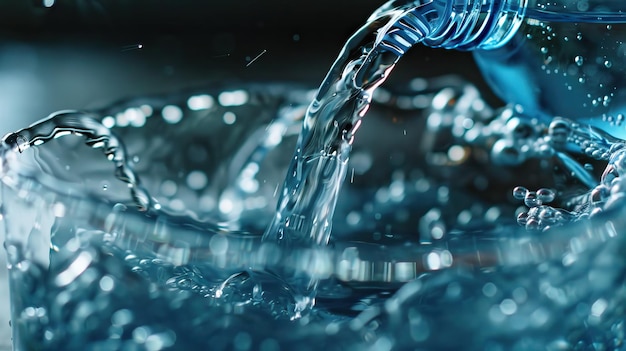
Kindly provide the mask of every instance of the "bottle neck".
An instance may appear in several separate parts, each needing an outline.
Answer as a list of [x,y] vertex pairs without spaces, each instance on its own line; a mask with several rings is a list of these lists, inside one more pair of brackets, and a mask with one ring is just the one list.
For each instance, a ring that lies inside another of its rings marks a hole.
[[385,30],[381,31],[380,42],[390,51],[401,57],[412,46],[421,41],[427,46],[461,50],[496,49],[505,45],[517,32],[526,17],[542,21],[611,23],[626,23],[626,0],[588,0],[582,1],[560,0],[391,0],[372,15],[370,22],[386,18],[392,18]]
[[490,49],[498,48],[504,45],[512,38],[519,28],[525,16],[528,0],[433,0],[433,4],[439,2],[446,5],[438,8],[444,11],[440,14],[439,19],[423,43],[432,47],[438,47],[461,50]]

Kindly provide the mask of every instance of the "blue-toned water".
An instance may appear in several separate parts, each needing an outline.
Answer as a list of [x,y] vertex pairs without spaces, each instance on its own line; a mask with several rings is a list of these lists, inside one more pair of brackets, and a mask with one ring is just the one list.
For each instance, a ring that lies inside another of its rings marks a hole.
[[93,112],[66,111],[5,137],[2,150],[3,214],[11,281],[15,344],[22,349],[73,350],[288,350],[292,349],[383,350],[574,350],[621,349],[624,339],[623,199],[624,145],[602,122],[595,127],[568,118],[532,119],[516,105],[495,109],[484,103],[475,87],[455,77],[412,80],[408,86],[380,87],[404,52],[428,35],[427,21],[434,8],[424,4],[423,13],[406,4],[382,9],[350,39],[318,91],[284,84],[267,84],[217,87],[159,97],[130,99]]

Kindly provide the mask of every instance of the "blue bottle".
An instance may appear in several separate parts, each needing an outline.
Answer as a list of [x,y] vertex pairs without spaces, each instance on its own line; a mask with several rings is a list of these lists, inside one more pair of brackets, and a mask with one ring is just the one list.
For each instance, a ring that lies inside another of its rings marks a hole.
[[558,116],[603,127],[617,136],[626,136],[626,127],[616,128],[625,118],[626,112],[626,0],[420,0],[416,1],[390,1],[373,16],[395,9],[413,6],[394,25],[396,29],[387,30],[388,47],[398,50],[408,49],[413,38],[423,37],[423,43],[429,46],[473,51],[475,59],[483,75],[496,94],[506,102],[519,105],[524,114],[532,118],[551,118]]

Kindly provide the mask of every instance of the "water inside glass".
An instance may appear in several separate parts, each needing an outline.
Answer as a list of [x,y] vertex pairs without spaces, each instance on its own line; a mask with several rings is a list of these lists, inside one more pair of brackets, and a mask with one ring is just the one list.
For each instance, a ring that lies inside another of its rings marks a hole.
[[[407,85],[379,89],[354,147],[334,218],[330,246],[285,248],[261,237],[276,211],[277,194],[287,170],[306,108],[315,91],[287,84],[227,85],[169,95],[127,100],[90,113],[65,111],[48,121],[65,121],[37,136],[46,144],[25,148],[27,131],[13,135],[12,144],[5,141],[2,157],[2,213],[11,280],[12,324],[15,346],[24,349],[72,349],[173,350],[198,349],[274,350],[298,348],[363,349],[382,350],[407,348],[485,350],[589,349],[598,345],[618,347],[623,343],[624,271],[623,208],[619,203],[591,217],[560,218],[536,200],[556,205],[581,200],[588,190],[557,155],[531,154],[521,166],[494,161],[492,145],[526,129],[526,138],[537,142],[555,130],[540,124],[523,124],[512,107],[493,111],[473,86],[453,76],[428,80],[417,78]],[[67,123],[67,115],[109,128],[114,135],[98,139]],[[122,173],[114,157],[105,157],[112,140],[123,141],[126,165],[137,177],[134,182]],[[586,172],[599,179],[606,164],[577,155]],[[305,280],[314,284],[315,295],[304,295],[292,282]],[[136,194],[139,187],[151,196],[151,210],[146,211]],[[543,220],[546,226],[528,227],[529,217]],[[526,226],[518,225],[521,213]]]

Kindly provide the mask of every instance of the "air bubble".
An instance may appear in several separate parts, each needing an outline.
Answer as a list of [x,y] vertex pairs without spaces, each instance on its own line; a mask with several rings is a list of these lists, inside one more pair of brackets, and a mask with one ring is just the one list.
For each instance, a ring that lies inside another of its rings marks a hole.
[[518,224],[523,226],[526,225],[527,221],[528,221],[528,217],[529,217],[527,212],[522,212],[518,214],[517,218],[517,222]]
[[178,107],[174,105],[166,105],[162,110],[162,116],[165,121],[170,124],[176,124],[180,122],[182,120],[183,116],[183,111]]
[[528,192],[529,192],[527,188],[520,186],[518,186],[513,189],[513,194],[514,198],[521,200],[522,200],[527,196]]
[[116,123],[116,119],[114,117],[110,116],[107,116],[103,118],[102,121],[103,126],[104,126],[109,129],[114,127]]
[[218,96],[218,101],[223,107],[239,106],[243,105],[247,103],[249,98],[249,94],[244,90],[235,90],[231,91],[227,91],[221,92]]
[[530,216],[525,225],[525,228],[530,231],[534,231],[542,229],[541,228],[541,226],[539,220],[535,218],[531,217]]
[[555,118],[550,124],[548,128],[548,133],[550,144],[554,147],[559,148],[563,148],[567,143],[570,137],[572,128],[570,123],[563,119],[559,118]]
[[536,192],[529,191],[526,195],[524,199],[524,204],[529,207],[535,207],[539,206],[543,203],[542,202],[537,196]]
[[207,94],[202,94],[196,95],[189,97],[187,104],[189,109],[195,111],[205,110],[211,108],[214,104],[214,100],[212,96]]
[[189,173],[186,178],[186,182],[189,188],[195,190],[201,190],[206,187],[208,183],[208,179],[205,173],[201,171],[196,170]]
[[230,111],[228,111],[223,114],[223,118],[222,118],[225,124],[230,125],[234,124],[236,122],[237,118],[236,114]]
[[537,190],[536,194],[537,196],[537,200],[541,202],[542,203],[548,203],[552,202],[555,198],[556,194],[555,194],[554,190],[544,188],[540,188],[542,189]]

